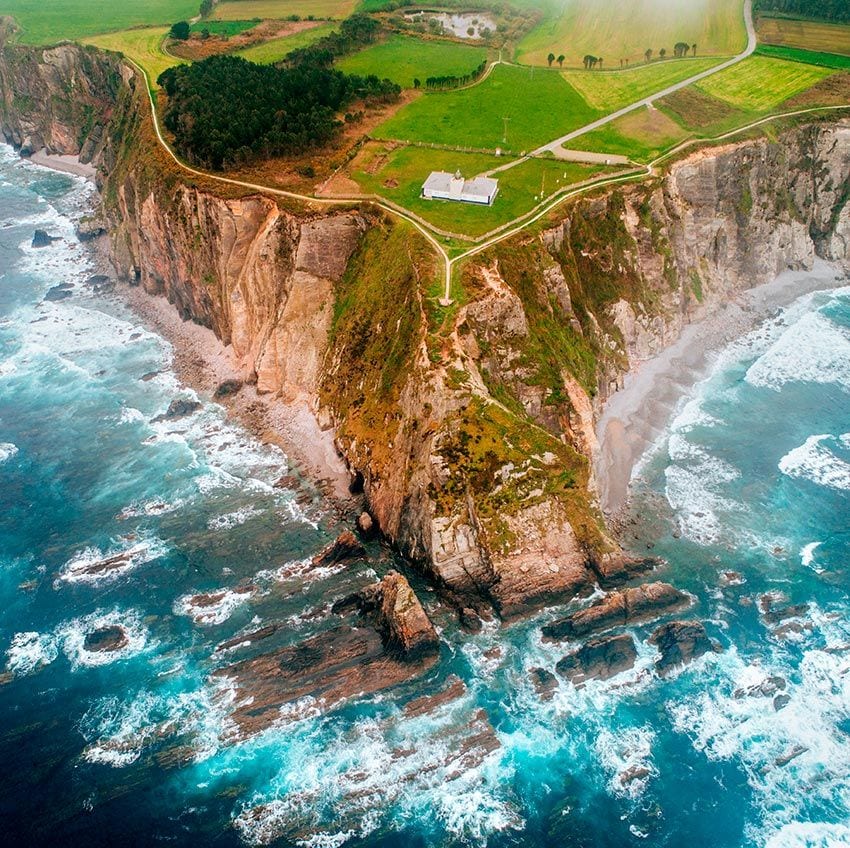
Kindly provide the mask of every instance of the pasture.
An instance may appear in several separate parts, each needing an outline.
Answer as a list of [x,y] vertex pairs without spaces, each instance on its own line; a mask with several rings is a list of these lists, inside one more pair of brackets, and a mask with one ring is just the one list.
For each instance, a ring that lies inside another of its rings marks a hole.
[[418,78],[424,86],[426,78],[433,76],[461,76],[474,70],[486,57],[487,51],[483,48],[442,41],[426,40],[400,35],[392,35],[388,39],[338,61],[335,65],[344,72],[365,76],[373,74],[381,78],[388,78],[405,88],[413,88],[414,78]]
[[163,53],[161,47],[163,40],[168,32],[168,27],[153,27],[114,32],[85,39],[83,43],[121,53],[144,68],[148,75],[151,87],[155,89],[158,76],[167,68],[180,64],[183,60]]
[[635,162],[648,163],[692,134],[667,114],[659,109],[642,108],[630,113],[605,126],[569,142],[568,147],[575,149],[629,156]]
[[3,0],[2,14],[13,16],[22,29],[18,37],[21,42],[31,44],[49,44],[64,40],[78,40],[97,34],[148,25],[169,25],[174,22],[194,16],[198,11],[198,0],[121,0],[117,2],[95,2],[91,0]]
[[758,23],[758,34],[760,43],[820,52],[850,55],[850,26],[820,22],[767,17],[761,17]]
[[605,112],[609,112],[638,101],[669,86],[718,64],[718,60],[714,58],[687,59],[683,58],[616,71],[599,71],[571,70],[563,72],[564,78],[578,91],[591,107]]
[[759,45],[756,52],[759,55],[828,68],[839,70],[845,70],[850,69],[850,56],[831,53],[818,52],[789,47],[770,45]]
[[754,112],[768,112],[784,101],[815,84],[833,72],[829,69],[760,56],[753,56],[734,66],[697,83],[697,88],[705,93],[741,109]]
[[499,192],[493,205],[489,207],[448,201],[426,200],[420,197],[422,184],[432,170],[460,171],[467,179],[505,163],[501,158],[479,154],[468,154],[406,146],[395,148],[374,141],[362,150],[351,164],[349,174],[365,192],[378,194],[405,207],[440,229],[474,238],[529,212],[540,202],[560,188],[586,180],[605,171],[604,167],[562,162],[551,159],[535,159],[527,160],[494,176],[499,179]]
[[283,19],[295,14],[305,19],[309,14],[318,19],[343,19],[352,13],[356,4],[355,0],[226,0],[214,8],[211,18],[218,20],[248,20],[256,18],[265,19]]
[[234,54],[259,64],[272,64],[281,60],[291,51],[300,48],[305,47],[331,32],[336,28],[335,24],[328,23],[320,25],[284,36],[274,38],[239,51]]
[[484,81],[468,88],[454,91],[424,94],[403,108],[373,131],[375,138],[420,141],[493,150],[500,148],[516,152],[527,151],[585,124],[599,116],[558,72],[498,65]]
[[606,67],[618,66],[620,59],[627,59],[633,64],[644,59],[644,52],[650,47],[656,56],[662,47],[672,54],[674,45],[680,41],[697,45],[698,55],[730,55],[740,52],[746,44],[746,33],[743,18],[743,0],[573,0],[549,6],[543,3],[525,2],[547,10],[545,19],[518,44],[517,59],[523,63],[546,64],[549,52],[566,55],[569,66],[581,66],[584,54],[592,54],[604,58]]
[[206,20],[201,20],[191,25],[190,30],[193,33],[200,33],[206,29],[212,35],[228,37],[234,36],[252,29],[257,26],[258,22],[251,20],[234,20],[230,21]]

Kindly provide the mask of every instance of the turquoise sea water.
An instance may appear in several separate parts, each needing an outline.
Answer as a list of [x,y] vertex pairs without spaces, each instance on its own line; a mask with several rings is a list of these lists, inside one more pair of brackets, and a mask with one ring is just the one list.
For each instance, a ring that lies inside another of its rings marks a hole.
[[[177,397],[195,399],[170,370],[170,349],[111,297],[85,286],[93,267],[73,235],[72,221],[86,211],[90,190],[81,181],[32,167],[0,147],[0,644],[5,672],[0,692],[0,816],[10,845],[399,845],[762,847],[850,847],[850,559],[850,289],[810,295],[723,353],[711,377],[685,400],[666,438],[644,464],[636,489],[634,544],[669,561],[656,575],[692,593],[692,611],[724,649],[661,681],[653,671],[652,625],[633,629],[640,656],[635,670],[579,690],[563,680],[550,701],[540,700],[528,671],[550,668],[573,646],[543,643],[539,628],[556,610],[512,627],[463,636],[423,583],[417,585],[445,640],[439,665],[421,682],[323,714],[316,703],[298,703],[264,734],[240,742],[228,718],[233,692],[210,673],[228,661],[214,646],[269,622],[285,622],[284,637],[293,643],[333,626],[328,605],[391,567],[391,554],[373,545],[369,562],[315,572],[303,563],[340,531],[334,511],[307,483],[295,492],[270,485],[289,470],[285,455],[259,444],[205,398],[201,410],[177,421],[153,421]],[[439,690],[451,674],[465,681],[465,694],[425,715],[407,716],[401,707],[414,695]],[[111,655],[85,651],[85,633],[112,622],[127,628],[129,644]],[[127,567],[106,577],[81,576],[85,563],[122,550],[131,552]],[[769,622],[759,600],[771,592],[775,607],[803,604],[788,620]],[[783,677],[787,703],[779,709],[758,687],[768,677]],[[63,237],[46,249],[29,247],[36,226]],[[70,299],[44,303],[46,291],[61,282],[75,283]],[[188,597],[221,590],[213,606],[191,606]],[[252,593],[232,591],[250,578]]]

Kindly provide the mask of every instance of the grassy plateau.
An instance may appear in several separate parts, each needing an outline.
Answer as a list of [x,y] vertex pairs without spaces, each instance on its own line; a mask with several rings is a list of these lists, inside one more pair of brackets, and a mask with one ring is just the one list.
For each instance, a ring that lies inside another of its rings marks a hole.
[[163,40],[168,32],[168,27],[154,27],[128,30],[100,35],[84,39],[84,43],[121,53],[144,68],[148,75],[151,87],[156,88],[156,79],[167,68],[180,64],[183,60],[163,53],[162,48]]
[[355,0],[226,0],[215,7],[211,17],[218,20],[243,20],[256,18],[265,19],[283,19],[295,14],[304,17],[312,15],[318,19],[331,18],[341,19],[354,12]]

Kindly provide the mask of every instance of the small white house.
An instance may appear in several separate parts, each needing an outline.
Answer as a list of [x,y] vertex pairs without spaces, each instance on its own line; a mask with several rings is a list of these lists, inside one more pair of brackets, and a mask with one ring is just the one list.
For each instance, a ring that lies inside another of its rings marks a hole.
[[435,171],[431,173],[422,187],[422,196],[426,199],[448,200],[486,205],[492,205],[498,190],[498,180],[485,177],[477,177],[471,180],[465,180],[458,171],[454,175],[448,172]]

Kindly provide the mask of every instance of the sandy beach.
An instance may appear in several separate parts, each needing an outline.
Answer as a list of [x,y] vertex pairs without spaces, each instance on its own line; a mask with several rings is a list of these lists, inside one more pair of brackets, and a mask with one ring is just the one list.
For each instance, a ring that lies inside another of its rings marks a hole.
[[97,172],[95,167],[90,164],[85,164],[80,161],[78,156],[68,155],[49,154],[43,149],[32,154],[28,160],[32,163],[58,171],[94,180]]
[[819,259],[811,271],[787,271],[768,283],[743,292],[704,317],[688,325],[677,342],[652,359],[639,364],[625,379],[625,387],[610,398],[597,425],[599,450],[595,463],[600,505],[607,518],[614,521],[627,504],[632,476],[642,456],[661,436],[681,403],[697,383],[707,377],[719,352],[779,310],[807,293],[836,287],[847,280],[841,270]]

